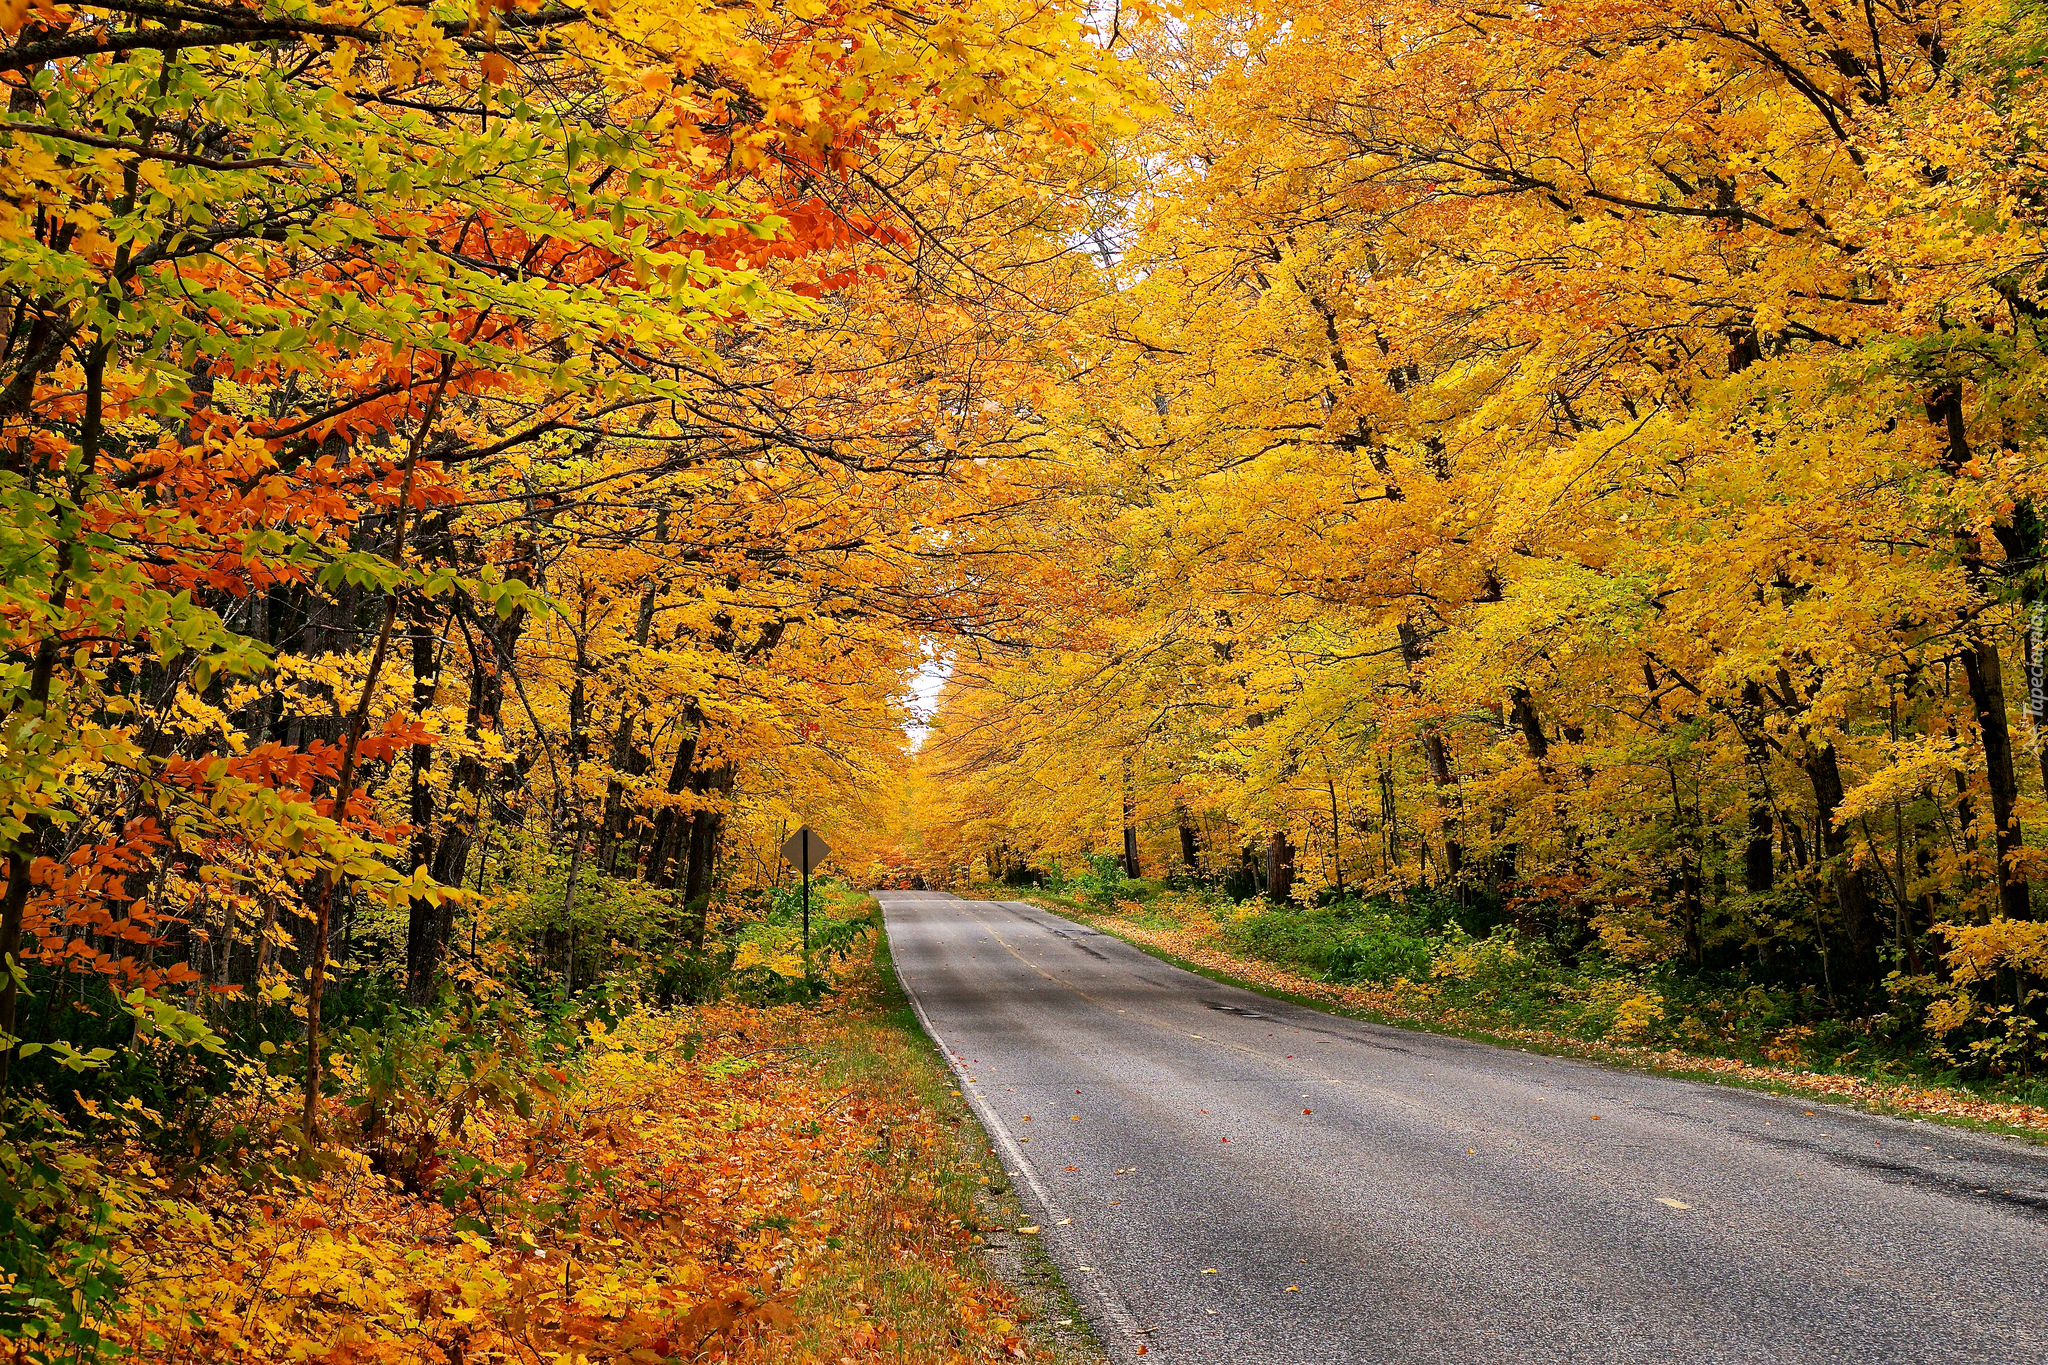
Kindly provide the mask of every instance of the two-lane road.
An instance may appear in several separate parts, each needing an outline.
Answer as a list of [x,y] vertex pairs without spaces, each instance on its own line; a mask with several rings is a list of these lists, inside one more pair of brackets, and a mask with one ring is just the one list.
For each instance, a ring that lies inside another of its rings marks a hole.
[[1339,1018],[1221,986],[1152,958],[1112,937],[1030,906],[894,891],[880,893],[897,970],[1029,1201],[1039,1204],[1043,1240],[1115,1358],[1208,1365],[1334,1365],[1338,1362],[1999,1362],[2048,1362],[2048,1154],[2023,1144],[1756,1093],[1631,1073]]

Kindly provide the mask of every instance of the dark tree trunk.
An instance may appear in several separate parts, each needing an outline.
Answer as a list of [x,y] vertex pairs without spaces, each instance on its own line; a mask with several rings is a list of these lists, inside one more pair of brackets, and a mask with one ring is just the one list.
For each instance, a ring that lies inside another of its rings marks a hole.
[[[1455,781],[1452,771],[1447,744],[1438,728],[1433,724],[1424,724],[1421,740],[1431,783],[1437,790],[1442,822],[1447,878],[1454,883],[1459,880],[1463,870],[1463,851],[1457,831]],[[1412,671],[1419,667],[1424,657],[1420,635],[1411,622],[1403,619],[1398,628],[1398,636],[1404,661]]]
[[[505,689],[504,670],[510,666],[523,625],[522,610],[503,620],[494,618],[473,622],[458,616],[470,656],[470,685],[464,732],[472,742],[500,728]],[[434,851],[433,878],[444,886],[459,886],[465,881],[468,856],[476,838],[489,785],[489,774],[482,758],[470,753],[458,761],[447,817]],[[437,933],[444,946],[452,933],[453,904],[444,903]]]
[[[427,898],[414,898],[408,903],[406,999],[415,1006],[424,1006],[431,1001],[446,943],[442,908]],[[432,870],[435,864],[433,791],[429,780],[433,762],[433,746],[421,743],[410,748],[410,865],[413,870]],[[424,716],[434,703],[438,685],[438,652],[434,618],[427,599],[417,595],[411,604],[410,619],[413,683],[412,707],[416,716]]]
[[1847,852],[1848,839],[1834,819],[1844,795],[1836,752],[1832,744],[1809,747],[1803,763],[1815,796],[1823,856],[1830,862],[1837,902],[1842,918],[1842,928],[1859,982],[1876,980],[1880,931],[1862,872],[1851,865]]
[[693,785],[699,798],[707,802],[690,817],[688,863],[684,892],[686,910],[685,939],[691,950],[701,949],[706,933],[708,906],[716,858],[734,783],[734,769],[730,763],[722,763],[702,773]]
[[1521,731],[1530,754],[1540,765],[1546,765],[1549,757],[1549,742],[1544,734],[1531,695],[1526,688],[1517,686],[1510,689],[1511,712],[1512,718]]
[[1774,820],[1768,800],[1752,794],[1748,815],[1748,833],[1744,858],[1744,888],[1752,894],[1770,892],[1774,886]]
[[[615,870],[618,846],[628,820],[621,774],[629,772],[633,758],[633,737],[637,721],[637,706],[621,704],[608,757],[613,776],[608,781],[600,835],[599,863],[608,873]],[[649,579],[643,587],[635,622],[634,641],[636,648],[644,649],[649,642],[655,609],[663,581],[658,574]],[[656,515],[655,538],[658,545],[667,542],[668,509],[664,508]]]
[[[2017,784],[2012,758],[2001,664],[1996,644],[1984,634],[1980,618],[1966,619],[1960,656],[1978,725],[1986,762],[1997,859],[1995,874],[2002,913],[2011,918],[2032,918],[2028,880],[2015,860],[2024,844],[2016,812]],[[1948,381],[1929,394],[1925,410],[1929,421],[1940,428],[1945,442],[1940,464],[1951,477],[1959,477],[1972,460],[1960,383]],[[1966,581],[1988,600],[1998,592],[1992,571],[1986,564],[1980,535],[1967,529],[1957,533],[1956,542]],[[2009,517],[1993,528],[2011,553],[2028,549],[2017,541],[2015,525]]]
[[1266,893],[1269,900],[1276,904],[1284,903],[1289,899],[1295,875],[1295,850],[1287,831],[1277,829],[1269,837],[1266,853]]
[[1125,755],[1122,764],[1121,812],[1122,818],[1123,856],[1125,875],[1134,880],[1140,876],[1137,832],[1135,824],[1134,765],[1130,755]]
[[1740,730],[1752,769],[1747,820],[1747,839],[1744,855],[1744,885],[1747,892],[1757,894],[1772,891],[1775,880],[1774,855],[1774,815],[1768,779],[1769,750],[1763,727],[1765,700],[1760,683],[1752,678],[1744,683]]
[[[657,812],[650,837],[645,877],[652,886],[674,888],[683,874],[678,865],[686,855],[687,831],[691,817],[671,802]],[[694,701],[685,706],[683,720],[686,732],[679,744],[664,790],[669,797],[677,797],[690,790],[693,767],[703,724],[703,714]]]
[[2000,659],[1996,647],[1973,627],[1966,635],[1960,657],[1978,723],[1988,774],[2001,911],[2009,918],[2032,918],[2028,880],[2016,861],[2024,844],[2016,810],[2017,792]]

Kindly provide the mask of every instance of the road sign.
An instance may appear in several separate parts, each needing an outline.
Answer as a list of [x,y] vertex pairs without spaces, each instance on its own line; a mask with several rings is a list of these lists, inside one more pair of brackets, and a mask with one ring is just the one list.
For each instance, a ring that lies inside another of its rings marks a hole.
[[807,877],[830,854],[830,849],[817,833],[804,826],[783,844],[780,851],[785,860],[797,868]]
[[784,859],[800,870],[803,880],[803,946],[806,983],[811,979],[810,957],[810,891],[811,873],[829,855],[830,850],[821,837],[806,825],[802,827],[783,844],[780,851]]

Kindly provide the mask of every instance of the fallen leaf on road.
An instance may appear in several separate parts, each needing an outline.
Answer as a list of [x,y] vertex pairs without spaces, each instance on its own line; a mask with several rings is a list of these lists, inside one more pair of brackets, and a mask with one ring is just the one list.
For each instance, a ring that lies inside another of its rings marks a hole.
[[1062,1226],[1071,1224],[1072,1220],[1070,1217],[1057,1220],[1057,1224]]
[[1689,1204],[1667,1197],[1657,1197],[1656,1202],[1676,1210],[1686,1210],[1692,1208]]
[[1203,1274],[1213,1275],[1219,1273],[1217,1269],[1213,1268],[1208,1268],[1203,1270]]
[[1077,1171],[1079,1166],[1070,1165],[1063,1168],[1066,1171]]
[[1298,1287],[1296,1286],[1288,1286],[1285,1292],[1294,1293],[1299,1292]]
[[1303,1113],[1305,1115],[1309,1115],[1312,1113],[1312,1109],[1304,1108]]
[[1595,1114],[1590,1116],[1592,1120],[1596,1121],[1600,1120],[1602,1116]]
[[1016,1231],[1022,1234],[1037,1234],[1040,1230],[1038,1225],[1020,1225]]

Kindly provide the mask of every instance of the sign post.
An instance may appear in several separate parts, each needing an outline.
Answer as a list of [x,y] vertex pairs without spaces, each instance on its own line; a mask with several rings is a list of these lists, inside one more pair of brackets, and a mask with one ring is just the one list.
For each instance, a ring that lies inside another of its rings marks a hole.
[[806,981],[810,980],[810,891],[812,871],[829,855],[830,849],[819,835],[804,825],[783,844],[780,851],[783,857],[801,872],[803,891],[803,951]]

